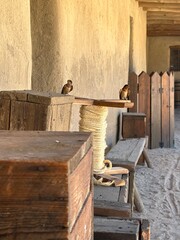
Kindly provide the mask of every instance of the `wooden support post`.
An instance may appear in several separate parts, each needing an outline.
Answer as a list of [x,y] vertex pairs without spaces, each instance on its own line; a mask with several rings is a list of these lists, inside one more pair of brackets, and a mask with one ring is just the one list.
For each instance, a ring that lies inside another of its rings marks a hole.
[[148,167],[151,168],[153,168],[152,164],[149,158],[147,153],[147,149],[145,148],[144,147],[143,154],[143,155]]
[[141,199],[141,197],[135,184],[134,185],[134,203],[136,208],[138,212],[143,212],[144,210],[144,205]]
[[134,202],[134,184],[135,186],[134,182],[134,178],[135,172],[133,171],[131,171],[129,175],[130,175],[129,180],[129,190],[128,201],[131,205],[132,209],[133,212]]

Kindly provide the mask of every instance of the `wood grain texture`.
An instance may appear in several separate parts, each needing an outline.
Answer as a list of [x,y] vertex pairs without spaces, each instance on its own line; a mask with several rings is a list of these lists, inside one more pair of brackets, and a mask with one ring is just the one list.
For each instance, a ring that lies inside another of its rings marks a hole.
[[146,136],[146,115],[143,113],[122,113],[122,136],[124,139],[129,138],[141,138]]
[[136,112],[140,111],[138,109],[138,86],[137,88],[138,84],[138,77],[136,73],[132,72],[129,74],[129,78],[128,82],[130,90],[130,99],[134,104],[134,106],[128,110],[130,111],[128,112]]
[[[67,240],[82,239],[93,240],[93,214],[92,193],[90,193],[87,198],[83,206],[82,205],[82,210],[71,232],[70,232],[68,228],[65,228],[57,224],[56,219],[53,214],[49,214],[49,219],[43,219],[38,216],[38,212],[34,213],[34,217],[31,221],[23,219],[19,212],[15,219],[10,219],[17,222],[17,216],[20,221],[18,223],[14,229],[8,222],[7,226],[2,227],[2,224],[0,224],[0,239],[5,240],[12,240],[16,239],[21,240],[27,239],[28,240],[51,240],[49,239],[58,240]],[[24,221],[26,221],[26,227],[22,228],[23,223],[25,225]],[[48,208],[53,210],[52,205]],[[59,211],[59,216],[61,219],[61,214]],[[24,214],[23,208],[21,213]],[[11,217],[6,214],[7,218]],[[29,207],[29,211],[32,209]]]
[[151,77],[151,107],[150,112],[151,110],[151,129],[150,140],[150,144],[151,148],[156,148],[160,145],[161,139],[161,78],[159,74],[158,73],[154,73]]
[[49,131],[65,131],[69,129],[70,127],[70,121],[72,108],[72,104],[70,104],[66,103],[68,104],[64,104],[58,105],[59,104],[54,105],[50,105],[48,106],[48,110],[46,124],[46,130]]
[[94,240],[117,240],[121,239],[126,240],[139,240],[140,223],[136,220],[128,220],[108,218],[96,217],[94,219]]
[[54,93],[44,93],[28,90],[22,91],[4,91],[0,92],[0,117],[1,125],[3,130],[37,130],[60,131],[68,131],[70,126],[71,112],[72,108],[73,96],[65,95]]
[[94,214],[95,216],[99,216],[122,217],[131,217],[131,205],[127,203],[117,202],[101,200],[94,200]]
[[134,202],[134,175],[136,166],[145,146],[146,142],[146,138],[132,138],[134,139],[129,138],[131,139],[122,140],[118,141],[116,145],[111,148],[111,149],[106,156],[106,159],[110,159],[113,165],[114,166],[125,167],[130,171],[129,176],[129,187],[128,198],[128,202],[131,203],[132,210],[133,210]]
[[[27,234],[34,232],[38,233],[40,232],[45,233],[54,232],[54,238],[59,230],[65,233],[72,232],[76,222],[83,210],[82,209],[92,192],[92,152],[91,148],[92,142],[92,138],[90,133],[51,132],[21,131],[0,131],[0,149],[1,153],[0,164],[0,180],[1,184],[0,193],[0,211],[1,215],[0,224],[0,237],[6,235],[11,236],[13,240],[17,233],[19,239]],[[40,238],[33,238],[33,233],[28,239],[42,239]],[[88,224],[85,229],[88,233]],[[84,231],[82,228],[77,231]],[[50,238],[41,238],[45,240]]]
[[143,72],[139,75],[138,79],[139,83],[139,112],[147,114],[146,115],[146,133],[149,137],[150,135],[150,123],[151,125],[150,117],[151,119],[150,112],[150,77],[147,73]]
[[162,109],[161,107],[162,115],[162,130],[161,128],[162,134],[162,146],[165,147],[165,148],[170,146],[170,137],[169,139],[170,133],[170,125],[169,127],[170,119],[170,113],[169,109],[170,103],[170,88],[169,83],[170,79],[169,75],[165,72],[162,76],[161,78],[162,84]]
[[170,126],[169,124],[170,128],[170,146],[171,148],[174,147],[174,129],[175,127],[174,123],[175,125],[174,120],[174,99],[175,101],[174,96],[174,74],[172,73],[170,73]]
[[115,146],[113,146],[106,156],[107,159],[111,160],[114,166],[121,166],[123,167],[128,165],[129,163],[129,168],[127,169],[132,170],[130,169],[134,168],[134,170],[137,163],[140,156],[141,155],[145,145],[145,138],[132,138],[134,139],[130,139],[122,140],[118,141]]
[[105,106],[108,107],[125,108],[132,108],[134,105],[134,103],[128,100],[111,99],[95,99],[83,98],[75,97],[74,104],[87,105]]

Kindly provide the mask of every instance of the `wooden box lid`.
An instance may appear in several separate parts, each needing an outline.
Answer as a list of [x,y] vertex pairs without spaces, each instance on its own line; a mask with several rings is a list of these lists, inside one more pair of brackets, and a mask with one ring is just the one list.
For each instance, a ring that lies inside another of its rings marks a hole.
[[[0,211],[2,215],[0,222],[12,229],[28,231],[30,225],[35,230],[34,226],[38,226],[39,231],[45,232],[44,224],[52,231],[56,228],[62,230],[67,227],[66,232],[72,231],[74,225],[92,189],[92,137],[91,133],[85,132],[73,132],[17,131],[0,131],[0,180],[1,184],[0,193]],[[19,225],[21,229],[17,229]]]
[[62,173],[63,175],[64,168],[68,167],[68,175],[75,169],[86,152],[90,149],[92,140],[91,134],[87,132],[64,132],[46,131],[48,132],[42,131],[0,131],[0,151],[1,153],[0,158],[0,162],[17,162],[45,163],[49,164],[56,165],[62,168]]
[[47,105],[54,104],[62,104],[73,103],[74,99],[74,96],[51,92],[41,92],[30,90],[15,90],[13,91],[1,91],[0,94],[0,98],[4,99],[20,101],[35,103],[43,104]]

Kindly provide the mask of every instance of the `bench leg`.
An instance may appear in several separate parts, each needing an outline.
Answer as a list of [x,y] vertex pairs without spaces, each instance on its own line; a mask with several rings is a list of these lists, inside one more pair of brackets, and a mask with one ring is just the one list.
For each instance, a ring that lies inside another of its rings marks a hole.
[[134,187],[135,173],[134,171],[130,171],[129,176],[129,187],[128,202],[131,204],[131,208],[133,212],[134,204]]
[[136,208],[138,212],[143,212],[144,210],[144,205],[141,199],[141,197],[138,190],[136,186],[136,184],[134,184],[134,203]]

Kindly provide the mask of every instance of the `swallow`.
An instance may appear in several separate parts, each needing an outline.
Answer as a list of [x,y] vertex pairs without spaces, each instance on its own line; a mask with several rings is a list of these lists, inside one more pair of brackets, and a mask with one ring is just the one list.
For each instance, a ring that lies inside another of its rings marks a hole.
[[72,80],[67,80],[67,82],[63,87],[61,93],[62,94],[67,94],[73,90]]
[[129,85],[127,84],[125,85],[124,86],[121,90],[120,88],[119,94],[119,98],[122,100],[128,100],[129,98],[130,92]]

